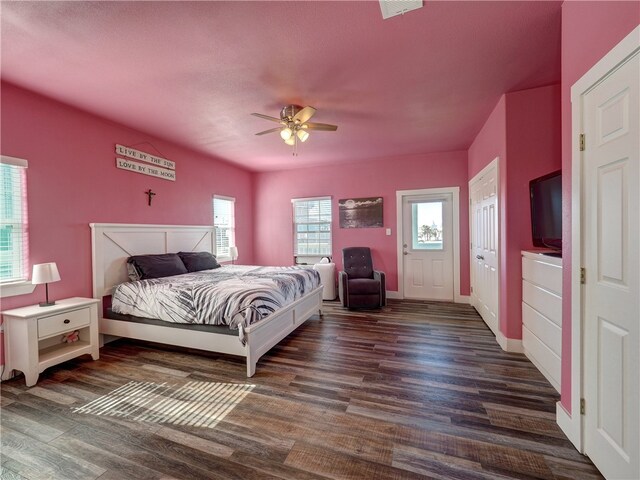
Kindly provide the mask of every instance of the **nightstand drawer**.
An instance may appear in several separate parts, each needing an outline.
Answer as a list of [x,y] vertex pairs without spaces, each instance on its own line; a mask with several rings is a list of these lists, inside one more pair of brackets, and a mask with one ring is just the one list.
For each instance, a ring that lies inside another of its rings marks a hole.
[[81,308],[83,309],[74,310],[59,314],[38,318],[38,338],[45,338],[59,333],[63,333],[78,328],[86,326],[90,324],[91,317],[89,308]]

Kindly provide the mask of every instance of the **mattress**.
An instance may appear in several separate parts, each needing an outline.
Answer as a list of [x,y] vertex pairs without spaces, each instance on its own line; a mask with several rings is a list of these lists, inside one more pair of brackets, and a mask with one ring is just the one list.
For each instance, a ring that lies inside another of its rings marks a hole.
[[291,303],[320,286],[320,275],[311,268],[302,266],[288,267],[267,267],[226,265],[217,269],[153,279],[128,282],[117,286],[112,297],[112,311],[117,314],[128,315],[178,324],[223,325],[236,332],[241,327],[246,327],[268,316],[279,309]]

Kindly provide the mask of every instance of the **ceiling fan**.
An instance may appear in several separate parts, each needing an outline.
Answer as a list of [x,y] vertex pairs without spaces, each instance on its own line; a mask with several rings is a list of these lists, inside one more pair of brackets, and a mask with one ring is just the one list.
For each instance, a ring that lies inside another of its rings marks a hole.
[[298,140],[303,143],[308,139],[310,130],[327,131],[336,131],[338,126],[321,123],[315,123],[309,122],[310,118],[315,114],[316,109],[309,106],[302,107],[294,104],[283,107],[280,113],[280,118],[270,116],[258,113],[252,113],[254,116],[274,122],[279,123],[279,127],[274,128],[257,133],[255,135],[262,135],[274,132],[279,131],[281,137],[287,145],[295,146]]

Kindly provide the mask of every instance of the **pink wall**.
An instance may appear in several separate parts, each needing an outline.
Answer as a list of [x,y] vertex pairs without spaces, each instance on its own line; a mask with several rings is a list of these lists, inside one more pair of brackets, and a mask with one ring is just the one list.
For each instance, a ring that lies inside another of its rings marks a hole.
[[[2,99],[1,116],[2,154],[28,159],[27,180],[30,247],[30,264],[56,261],[62,280],[49,286],[52,299],[74,296],[92,297],[90,222],[212,225],[212,195],[216,193],[236,197],[237,241],[242,263],[253,263],[252,192],[252,174],[226,163],[92,115],[4,82],[1,86]],[[115,163],[114,145],[118,143],[130,146],[139,145],[140,150],[156,153],[152,147],[144,142],[150,142],[166,157],[176,162],[177,181],[173,182],[117,169]],[[4,298],[1,305],[4,310],[43,301],[44,287],[38,285],[33,294]],[[145,191],[150,188],[157,192],[151,207],[147,206]]]
[[[387,290],[398,291],[397,269],[396,190],[402,190],[456,186],[460,186],[460,240],[461,257],[460,274],[462,295],[469,295],[468,220],[467,152],[459,151],[389,159],[373,160],[366,163],[336,166],[332,168],[322,167],[256,174],[255,189],[255,230],[264,241],[257,241],[255,245],[255,258],[258,263],[269,265],[287,265],[293,262],[292,214],[291,198],[332,195],[333,217],[333,255],[339,270],[341,267],[341,249],[348,246],[371,246],[375,267],[386,272],[387,278]],[[337,201],[341,198],[382,196],[384,200],[384,228],[354,229],[340,229],[338,225],[338,214]],[[385,228],[392,228],[392,236],[385,236]]]
[[506,142],[506,98],[504,94],[500,99],[487,119],[468,150],[468,178],[470,180],[495,158],[500,157],[501,161],[506,158],[507,145]]
[[501,272],[507,283],[501,299],[501,326],[506,327],[503,331],[507,338],[522,338],[522,286],[521,250],[532,249],[529,181],[533,179],[561,168],[561,142],[560,85],[553,85],[506,94],[507,153],[505,219],[506,217],[506,248],[502,253]]
[[500,212],[502,220],[500,227],[501,249],[500,256],[501,268],[499,310],[500,330],[506,337],[518,339],[522,338],[521,319],[521,250],[532,248],[529,197],[529,180],[560,168],[560,88],[556,85],[504,94],[490,115],[469,149],[469,180],[495,158],[499,157]]
[[562,153],[563,187],[563,308],[561,400],[564,407],[571,413],[571,266],[573,261],[571,247],[571,104],[571,86],[580,78],[601,58],[640,23],[640,2],[635,1],[627,2],[595,2],[565,1],[562,6],[562,52],[561,56],[562,88],[561,98],[562,106]]
[[[507,158],[507,110],[506,95],[503,94],[468,150],[468,175],[469,181],[498,156],[499,160],[499,208],[501,218],[506,219],[507,193],[506,184],[508,167]],[[507,300],[508,294],[500,294],[499,299],[499,328],[506,336],[507,326]],[[500,292],[509,292],[508,278],[501,267],[500,284]],[[503,246],[506,236],[507,224],[504,220],[500,225],[499,234]],[[501,266],[505,265],[507,249],[501,248],[500,259]]]

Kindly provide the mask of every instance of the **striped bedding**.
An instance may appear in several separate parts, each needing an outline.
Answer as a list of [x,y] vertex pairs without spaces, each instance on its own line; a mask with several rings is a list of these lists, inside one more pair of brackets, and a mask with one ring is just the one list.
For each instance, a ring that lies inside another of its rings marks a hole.
[[223,325],[228,325],[230,329],[239,330],[241,337],[244,328],[269,315],[278,309],[291,303],[320,285],[319,273],[308,267],[265,267],[226,265],[217,269],[153,279],[125,283],[117,286],[112,297],[112,310],[117,313],[157,319],[173,323]]

